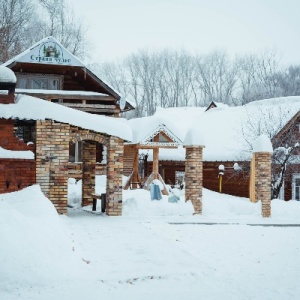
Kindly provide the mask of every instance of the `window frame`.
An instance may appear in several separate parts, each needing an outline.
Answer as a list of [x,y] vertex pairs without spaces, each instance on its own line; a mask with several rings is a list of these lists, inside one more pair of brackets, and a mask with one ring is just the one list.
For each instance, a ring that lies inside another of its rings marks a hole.
[[[49,74],[35,73],[37,74],[21,73],[16,73],[17,79],[17,86],[15,87],[22,89],[32,89],[37,90],[37,88],[33,88],[33,81],[38,79],[43,80],[47,80],[47,89],[45,90],[62,90],[63,88],[63,75]],[[51,88],[51,80],[55,80],[57,83],[57,89],[55,89]]]
[[[300,173],[295,173],[297,174],[293,174],[292,181],[292,199],[295,200],[300,201],[300,186],[300,182],[299,185],[296,186],[296,180],[299,179],[300,181]],[[296,187],[299,187],[298,197],[299,199],[296,199]]]

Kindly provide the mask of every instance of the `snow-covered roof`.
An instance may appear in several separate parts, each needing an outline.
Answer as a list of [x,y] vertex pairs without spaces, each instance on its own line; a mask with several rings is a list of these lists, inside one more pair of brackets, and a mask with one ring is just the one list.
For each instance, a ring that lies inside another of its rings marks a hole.
[[132,132],[127,120],[122,118],[118,118],[96,115],[87,113],[57,104],[48,101],[25,95],[17,95],[17,103],[13,104],[0,104],[0,118],[8,119],[43,120],[47,119],[69,124],[108,135],[115,136],[127,141],[131,141],[132,137]]
[[1,158],[12,159],[34,159],[34,153],[31,151],[18,151],[8,150],[1,147],[0,148],[0,160]]
[[16,83],[17,80],[15,75],[13,71],[6,67],[2,65],[0,65],[0,83]]
[[[2,65],[8,66],[15,62],[35,63],[44,64],[69,65],[74,66],[79,66],[84,67],[83,63],[80,59],[75,56],[57,41],[54,37],[48,36],[39,41],[35,44],[21,53],[9,60]],[[48,47],[54,48],[57,52],[54,57],[52,53],[48,55],[45,52]]]
[[[183,140],[190,129],[195,128],[201,131],[203,141],[205,141],[203,153],[203,157],[204,161],[222,161],[249,160],[251,157],[251,150],[247,144],[246,139],[252,144],[257,136],[268,131],[268,127],[284,126],[300,109],[300,96],[284,97],[255,101],[243,106],[230,107],[225,105],[205,111],[207,107],[159,108],[152,118],[161,117],[163,121],[175,124],[180,129],[173,132]],[[160,152],[160,160],[168,160],[168,156],[172,160],[184,160],[185,156],[184,151],[179,151],[175,149],[162,149]],[[255,133],[255,129],[262,131]],[[251,129],[251,126],[258,127]]]
[[128,122],[131,127],[133,136],[132,141],[133,144],[138,144],[142,145],[149,144],[153,137],[160,132],[164,132],[168,136],[174,141],[174,145],[182,144],[182,141],[177,133],[181,130],[175,123],[163,118],[159,116],[150,116],[152,117],[147,117],[132,119],[128,121]]

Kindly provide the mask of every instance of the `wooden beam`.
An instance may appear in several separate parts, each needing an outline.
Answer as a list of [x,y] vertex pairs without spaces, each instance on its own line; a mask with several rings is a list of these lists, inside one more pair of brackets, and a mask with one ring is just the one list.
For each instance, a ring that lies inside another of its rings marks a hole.
[[[116,99],[111,96],[101,95],[93,95],[79,94],[81,93],[75,94],[55,93],[51,94],[39,93],[35,93],[27,91],[22,91],[22,94],[30,95],[31,96],[40,98],[55,99],[64,99],[69,100],[67,99],[74,100],[82,100],[101,101],[110,101],[114,102],[115,100]],[[19,94],[19,92],[16,92],[16,94]]]
[[141,149],[150,149],[148,150],[159,148],[157,149],[161,148],[172,149],[176,149],[179,147],[177,146],[170,146],[154,145],[139,145],[138,143],[138,148]]
[[138,148],[135,148],[135,151],[133,163],[133,172],[131,180],[131,188],[134,189],[138,188],[141,183],[141,177],[140,177],[138,168],[139,166],[139,153]]
[[113,111],[116,107],[115,105],[111,105],[97,104],[93,104],[75,103],[67,103],[61,102],[63,103],[58,103],[69,107],[81,109],[82,108],[89,108],[106,109],[113,109]]

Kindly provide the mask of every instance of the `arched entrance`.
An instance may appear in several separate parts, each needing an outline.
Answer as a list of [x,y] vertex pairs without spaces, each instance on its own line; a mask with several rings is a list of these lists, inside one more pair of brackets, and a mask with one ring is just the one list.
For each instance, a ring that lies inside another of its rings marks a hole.
[[82,195],[82,206],[92,205],[93,201],[93,195],[95,192],[95,178],[96,174],[97,154],[97,149],[101,148],[100,145],[107,147],[109,146],[109,137],[104,136],[96,133],[87,132],[86,130],[76,129],[71,129],[70,142],[75,145],[75,160],[76,156],[80,157],[81,163]]
[[95,189],[96,142],[107,146],[107,159],[106,172],[107,178],[106,189],[107,215],[113,215],[117,216],[122,214],[122,186],[123,164],[123,152],[124,142],[122,139],[112,136],[108,136],[86,130],[66,124],[48,120],[43,121],[37,121],[36,126],[37,137],[36,142],[36,178],[46,196],[50,199],[59,213],[67,214],[68,197],[69,149],[69,141],[74,143],[79,141],[83,142],[82,147],[82,176],[83,182],[82,186],[83,196],[83,205],[87,205],[91,204],[93,200],[92,195]]

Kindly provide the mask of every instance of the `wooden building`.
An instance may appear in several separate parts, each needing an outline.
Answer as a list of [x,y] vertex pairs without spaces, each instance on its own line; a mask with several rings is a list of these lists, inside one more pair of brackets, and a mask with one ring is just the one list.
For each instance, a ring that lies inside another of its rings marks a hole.
[[[292,138],[294,145],[299,139],[299,123],[300,97],[284,97],[282,98],[256,101],[243,106],[231,107],[218,103],[212,103],[207,107],[197,107],[159,108],[152,118],[152,122],[168,122],[168,126],[177,126],[175,132],[179,139],[183,140],[188,129],[194,127],[201,129],[206,141],[203,151],[203,187],[218,192],[222,183],[222,193],[238,196],[249,197],[251,150],[251,143],[256,137],[258,130],[272,130],[276,132],[281,125],[287,123],[272,141],[274,149],[289,144]],[[159,172],[165,183],[179,186],[184,179],[185,163],[185,150],[180,146],[176,149],[161,149],[159,155]],[[300,175],[299,152],[294,152],[294,163],[289,165],[285,178],[284,186],[281,193],[281,198],[287,200],[300,198]],[[153,159],[152,151],[144,149],[139,151],[141,164],[143,165],[145,179],[152,173]],[[130,174],[130,164],[125,154],[124,164],[126,176]],[[143,118],[134,122],[130,120],[134,127],[143,128]],[[224,166],[224,174],[220,174],[220,166]],[[273,167],[273,173],[276,177],[276,171]],[[147,161],[142,159],[147,156]]]
[[[280,199],[288,200],[293,199],[300,201],[300,132],[300,111],[298,111],[273,138],[272,142],[274,149],[277,149],[276,158],[277,159],[273,159],[273,173],[278,175],[273,179],[273,183],[278,182],[279,177],[283,176],[282,186],[280,190],[279,195]],[[281,171],[284,170],[284,173]]]
[[[0,180],[0,192],[15,191],[35,183],[39,183],[43,191],[54,204],[60,213],[67,213],[67,183],[68,177],[83,178],[83,205],[91,204],[96,172],[107,175],[107,209],[109,215],[120,215],[122,210],[122,197],[123,143],[131,140],[131,130],[129,126],[120,120],[120,112],[133,109],[133,106],[124,99],[120,95],[88,69],[81,61],[74,56],[51,36],[42,40],[27,50],[0,66],[1,70],[0,74],[9,74],[10,80],[0,75],[0,101],[1,105],[0,118],[0,166],[2,173]],[[31,152],[33,156],[27,154]]]
[[[111,87],[97,76],[90,70],[76,57],[60,44],[57,40],[50,36],[43,39],[22,53],[3,64],[14,72],[17,78],[17,83],[15,93],[18,94],[28,95],[56,103],[93,114],[120,117],[121,112],[132,110],[134,106],[123,98]],[[81,164],[77,164],[82,161],[82,143],[80,141],[70,144],[70,163],[69,167],[71,176],[77,179],[81,179]],[[106,148],[98,142],[97,147],[97,174],[105,174],[105,164],[101,164],[105,159]],[[24,139],[25,143],[29,141],[31,137],[32,126],[27,121],[25,129],[19,129],[19,137]]]
[[11,69],[16,75],[17,79],[16,94],[24,94],[33,96],[90,113],[119,117],[122,111],[127,111],[135,108],[123,98],[111,87],[103,81],[83,64],[78,58],[73,55],[56,40],[52,37],[47,37],[37,43],[22,53],[2,65]]

